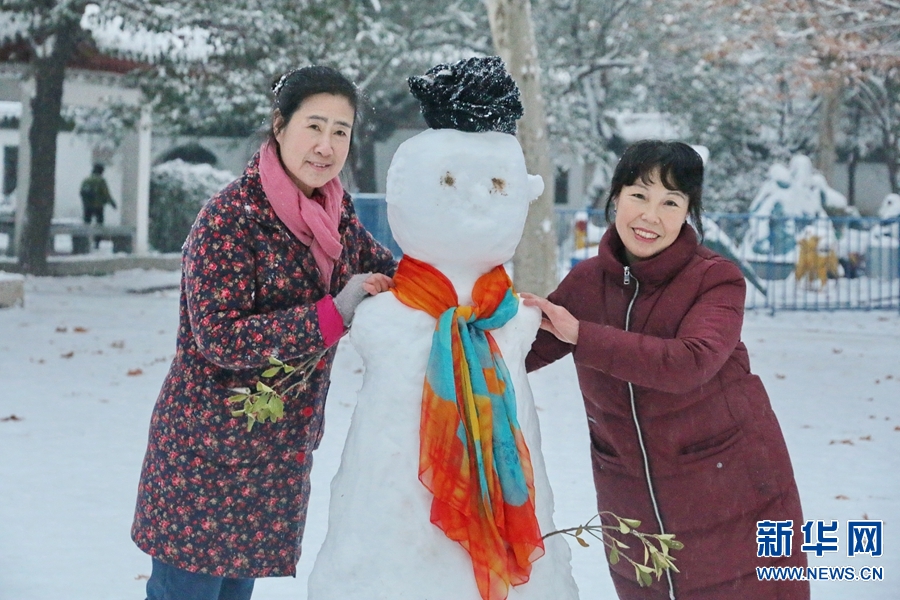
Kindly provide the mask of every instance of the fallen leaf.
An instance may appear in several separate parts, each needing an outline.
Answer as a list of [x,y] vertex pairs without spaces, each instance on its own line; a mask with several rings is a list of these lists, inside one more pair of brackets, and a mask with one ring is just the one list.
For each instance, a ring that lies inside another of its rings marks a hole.
[[123,348],[125,344],[124,340],[118,340],[120,341],[115,341],[111,343],[111,347],[119,349]]
[[894,430],[896,431],[900,431],[900,426],[895,426]]
[[55,328],[55,331],[58,333],[63,333],[67,332],[67,327],[59,326]]
[[138,574],[135,578],[136,581],[145,580],[149,580],[149,576],[144,574]]
[[870,435],[865,435],[867,436],[862,436],[858,439],[865,441],[870,441],[872,440],[872,436]]
[[851,499],[847,496],[842,494],[840,494],[836,496],[835,499],[842,500],[847,500]]
[[777,373],[775,375],[777,379],[785,379],[786,377],[786,375]]
[[862,519],[867,520],[869,520],[868,514],[863,512]]
[[77,326],[73,328],[73,332],[80,333],[84,333],[88,332],[88,329],[84,327],[81,326]]
[[835,354],[841,354],[843,350],[839,348],[833,348],[832,351]]
[[65,358],[67,359],[73,357],[74,353],[74,351],[70,351],[70,352],[59,355],[62,357],[60,358]]
[[839,444],[837,443],[848,445],[854,445],[853,441],[849,439],[839,440],[831,440],[828,445],[830,445]]
[[130,376],[135,376],[143,374],[143,373],[142,369],[138,368],[128,370],[127,375]]
[[17,421],[21,421],[25,419],[19,417],[14,414],[9,415],[11,416],[0,418],[0,421],[5,422]]
[[363,370],[362,368],[358,368],[353,371],[354,374],[358,374],[363,372]]

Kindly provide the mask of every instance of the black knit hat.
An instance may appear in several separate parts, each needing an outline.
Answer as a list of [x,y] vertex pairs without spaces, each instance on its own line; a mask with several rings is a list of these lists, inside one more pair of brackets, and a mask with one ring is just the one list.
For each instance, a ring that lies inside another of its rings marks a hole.
[[523,114],[523,108],[519,98],[519,90],[499,56],[477,57],[461,60],[450,65],[440,64],[428,70],[424,76],[416,76],[408,78],[408,84],[413,95],[419,100],[423,116],[428,126],[434,129],[456,129],[469,132],[497,131],[514,135],[516,131],[516,122]]

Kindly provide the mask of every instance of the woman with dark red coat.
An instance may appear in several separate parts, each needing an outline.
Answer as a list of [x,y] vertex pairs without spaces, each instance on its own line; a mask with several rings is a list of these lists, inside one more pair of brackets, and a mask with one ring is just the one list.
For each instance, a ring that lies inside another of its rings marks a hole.
[[[358,99],[356,87],[335,69],[309,66],[283,75],[272,88],[275,96],[271,134],[240,177],[214,196],[200,212],[183,248],[180,318],[176,354],[153,411],[132,533],[135,543],[154,558],[147,589],[148,600],[249,600],[256,577],[295,575],[309,498],[312,457],[322,434],[324,406],[336,344],[351,321],[356,306],[365,296],[389,289],[396,265],[390,253],[363,228],[338,177],[348,155]],[[312,360],[309,382],[285,393],[284,416],[276,422],[256,422],[249,431],[246,416],[231,414],[239,405],[228,404],[234,388],[255,388],[271,356],[293,365]]]
[[[642,521],[641,531],[673,534],[685,547],[673,552],[678,572],[670,572],[650,588],[639,588],[632,566],[624,559],[609,568],[620,599],[737,600],[808,599],[807,582],[758,581],[756,566],[806,566],[806,556],[800,551],[802,518],[799,496],[783,436],[760,378],[750,372],[748,352],[740,339],[746,285],[738,266],[700,245],[687,216],[701,232],[703,161],[696,151],[681,142],[644,141],[627,148],[615,171],[606,208],[609,228],[601,240],[597,256],[577,264],[548,299],[522,293],[527,305],[538,306],[545,316],[525,366],[533,371],[572,352],[588,418],[593,470],[599,510]],[[782,557],[757,544],[758,521],[783,522],[792,521],[792,552]]]

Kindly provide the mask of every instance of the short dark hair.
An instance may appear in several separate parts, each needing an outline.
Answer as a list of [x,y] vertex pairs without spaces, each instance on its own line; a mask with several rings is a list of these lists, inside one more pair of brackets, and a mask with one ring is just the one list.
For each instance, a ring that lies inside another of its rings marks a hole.
[[105,168],[103,164],[99,163],[94,163],[93,166],[92,170],[92,174],[97,175],[102,175],[104,172]]
[[605,215],[608,225],[614,224],[614,202],[624,186],[633,184],[639,179],[645,183],[650,183],[650,178],[654,171],[659,171],[662,184],[668,189],[682,192],[688,196],[688,212],[701,240],[703,236],[702,217],[702,191],[704,172],[703,160],[697,151],[687,144],[679,141],[642,140],[632,144],[625,150],[614,171],[605,207]]
[[286,126],[293,115],[308,97],[318,94],[329,94],[346,97],[354,112],[354,120],[358,115],[359,91],[355,84],[337,70],[327,66],[308,66],[287,72],[275,79],[272,84],[271,90],[274,96],[273,100],[272,123],[269,129],[269,139],[273,140],[276,133],[274,120],[276,109],[283,119],[282,127]]

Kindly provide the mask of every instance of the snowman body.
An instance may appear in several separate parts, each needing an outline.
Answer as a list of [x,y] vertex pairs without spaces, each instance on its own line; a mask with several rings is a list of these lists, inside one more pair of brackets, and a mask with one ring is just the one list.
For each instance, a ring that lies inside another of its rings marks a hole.
[[[430,315],[402,304],[393,294],[383,293],[360,304],[349,337],[365,363],[365,373],[338,471],[332,483],[328,532],[309,579],[308,600],[355,599],[480,600],[469,553],[430,521],[432,495],[418,479],[420,422],[423,385],[436,322]],[[405,142],[397,151],[388,174],[388,213],[393,234],[405,254],[435,266],[454,283],[461,304],[470,304],[472,287],[479,276],[510,259],[521,236],[529,202],[541,193],[541,179],[527,174],[520,146],[513,136],[498,132],[466,133],[453,130],[429,130]],[[501,351],[515,389],[518,421],[531,455],[534,477],[536,514],[542,533],[553,531],[553,499],[541,452],[539,423],[523,362],[540,324],[540,311],[520,305],[518,312],[504,327],[490,331]],[[545,555],[534,562],[529,582],[510,588],[509,599],[565,600],[579,597],[571,572],[569,547],[561,535],[544,539]]]

